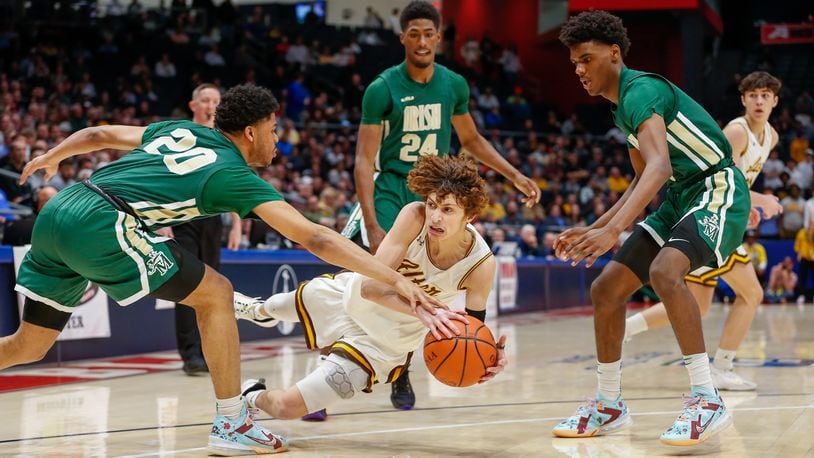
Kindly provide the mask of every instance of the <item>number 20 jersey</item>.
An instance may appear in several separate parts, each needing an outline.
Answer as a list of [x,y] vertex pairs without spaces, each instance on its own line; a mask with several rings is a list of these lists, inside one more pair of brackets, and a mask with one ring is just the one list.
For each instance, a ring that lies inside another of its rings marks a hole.
[[463,77],[441,65],[434,63],[434,72],[429,82],[424,84],[415,81],[408,75],[405,62],[384,71],[372,82],[365,92],[363,103],[362,124],[383,124],[383,133],[376,166],[377,170],[406,177],[420,156],[429,155],[445,155],[449,153],[452,127],[452,116],[468,113],[469,91],[468,84]]
[[268,201],[282,200],[282,196],[268,183],[258,177],[246,163],[238,148],[219,131],[188,121],[166,121],[152,124],[145,129],[140,146],[128,154],[98,170],[90,178],[91,182],[128,203],[139,217],[152,229],[173,225],[210,215],[235,211],[243,217],[258,205]]

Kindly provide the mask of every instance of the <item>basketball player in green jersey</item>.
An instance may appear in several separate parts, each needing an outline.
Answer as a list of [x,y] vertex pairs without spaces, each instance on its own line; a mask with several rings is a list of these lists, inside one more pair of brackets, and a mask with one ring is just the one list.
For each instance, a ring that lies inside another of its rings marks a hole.
[[[408,190],[406,177],[420,156],[448,154],[453,126],[464,150],[508,179],[526,196],[523,200],[530,207],[539,202],[540,192],[535,182],[524,176],[512,166],[480,135],[468,110],[469,86],[463,77],[434,62],[436,50],[440,40],[440,15],[432,4],[421,0],[409,2],[400,15],[401,30],[400,40],[405,50],[404,62],[381,73],[366,89],[363,100],[361,125],[358,134],[354,177],[358,201],[342,234],[353,239],[361,230],[362,242],[375,253],[386,232],[390,230],[400,210],[410,202],[421,201],[420,197]],[[406,372],[393,384],[391,400],[395,408],[408,410],[414,406],[415,398]]]
[[[746,252],[742,246],[731,254],[723,266],[715,269],[704,267],[689,274],[686,278],[688,286],[699,304],[702,317],[709,311],[718,277],[722,277],[737,295],[724,325],[711,369],[714,384],[721,390],[746,391],[756,389],[756,383],[745,379],[733,371],[733,362],[737,349],[747,334],[758,307],[764,298],[762,286]],[[748,184],[754,183],[771,151],[777,144],[779,135],[769,122],[770,115],[777,104],[781,81],[766,72],[758,71],[751,73],[742,79],[739,88],[746,114],[731,121],[723,130],[733,150],[733,159],[745,176]],[[626,320],[625,335],[626,342],[638,333],[668,325],[669,321],[664,305],[660,303],[641,312],[635,314]],[[751,191],[753,207],[761,209],[764,218],[771,218],[784,210],[775,197]]]
[[287,449],[286,440],[253,423],[240,392],[239,340],[232,307],[233,288],[228,280],[168,238],[157,235],[153,230],[215,214],[233,212],[243,216],[253,212],[285,236],[296,241],[325,260],[389,283],[414,306],[443,306],[398,273],[334,231],[312,223],[284,201],[278,192],[255,174],[251,167],[268,165],[275,155],[277,102],[268,90],[254,86],[239,86],[226,93],[217,111],[214,130],[189,121],[160,122],[144,127],[122,126],[91,127],[78,131],[44,155],[30,161],[21,174],[21,184],[36,170],[45,169],[46,179],[54,176],[61,159],[106,148],[133,151],[95,173],[89,179],[62,190],[44,206],[35,223],[31,248],[19,269],[16,290],[26,296],[21,324],[15,334],[0,338],[0,369],[39,360],[46,354],[67,322],[90,281],[96,283],[121,305],[128,305],[148,295],[190,305],[196,310],[204,354],[209,367],[217,400],[217,412],[208,442],[211,453],[230,455],[279,452]]
[[661,76],[627,68],[622,61],[630,45],[621,19],[604,11],[588,11],[571,18],[562,28],[559,39],[570,49],[570,57],[583,88],[591,95],[604,97],[615,105],[613,116],[615,125],[627,135],[630,156],[636,175],[628,190],[610,210],[589,227],[568,229],[557,238],[554,248],[558,257],[575,265],[584,259],[589,266],[616,243],[621,232],[635,220],[666,182],[670,184],[663,204],[639,225],[591,286],[598,365],[598,391],[593,399],[555,427],[553,433],[561,437],[586,437],[613,431],[630,423],[628,408],[621,395],[621,355],[625,324],[625,305],[630,295],[648,282],[663,301],[690,375],[691,393],[675,423],[662,434],[660,440],[667,445],[696,445],[717,434],[731,423],[731,417],[711,379],[708,355],[705,349],[698,305],[685,283],[684,275],[703,266],[720,267],[742,241],[751,205],[748,185],[742,173],[734,164],[730,145],[717,123],[698,103]]

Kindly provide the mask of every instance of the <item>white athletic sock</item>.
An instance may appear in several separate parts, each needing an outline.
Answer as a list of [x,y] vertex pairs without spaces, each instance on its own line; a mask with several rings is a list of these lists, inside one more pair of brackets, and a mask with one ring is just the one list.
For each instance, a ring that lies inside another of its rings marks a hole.
[[736,350],[726,350],[718,348],[715,354],[713,365],[718,369],[724,371],[733,370],[733,361],[736,354]]
[[297,313],[294,296],[294,292],[282,294],[276,294],[263,301],[261,316],[267,318],[272,318],[288,322],[299,322],[299,317]]
[[244,402],[242,396],[239,395],[234,397],[226,399],[217,399],[216,404],[217,415],[226,417],[232,419],[239,417],[244,406]]
[[626,319],[626,336],[631,337],[648,330],[648,325],[643,315],[639,312]]
[[709,356],[705,353],[698,353],[700,354],[687,355],[683,355],[684,362],[689,374],[691,386],[700,386],[714,393],[714,386],[711,377],[709,363]]
[[255,390],[246,394],[244,398],[247,404],[250,408],[257,408],[256,401],[258,397],[263,391],[264,390]]
[[614,400],[618,398],[621,392],[621,359],[617,361],[609,363],[602,363],[597,360],[597,372],[599,391],[603,398],[610,400]]

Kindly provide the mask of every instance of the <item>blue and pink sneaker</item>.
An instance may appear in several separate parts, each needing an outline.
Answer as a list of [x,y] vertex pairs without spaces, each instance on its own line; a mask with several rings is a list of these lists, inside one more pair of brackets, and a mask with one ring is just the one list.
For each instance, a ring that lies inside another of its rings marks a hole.
[[684,410],[678,417],[673,425],[661,435],[660,440],[664,444],[676,446],[688,446],[697,445],[709,439],[731,425],[732,418],[724,404],[717,389],[713,392],[698,386],[694,386],[690,396],[684,398]]
[[614,400],[607,400],[598,393],[594,399],[587,399],[586,403],[580,406],[572,416],[559,423],[552,431],[555,436],[569,438],[588,437],[606,434],[633,424],[627,406],[621,396]]
[[286,439],[255,423],[252,419],[245,404],[237,419],[231,419],[224,416],[216,416],[209,438],[207,450],[210,454],[221,456],[231,456],[261,454],[272,454],[286,451],[288,444]]

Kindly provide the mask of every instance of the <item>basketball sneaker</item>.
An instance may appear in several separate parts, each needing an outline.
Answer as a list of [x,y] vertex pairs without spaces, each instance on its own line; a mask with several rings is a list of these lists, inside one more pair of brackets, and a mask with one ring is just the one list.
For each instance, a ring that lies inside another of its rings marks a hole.
[[231,419],[225,416],[216,416],[209,438],[207,450],[211,454],[219,456],[233,456],[253,454],[272,454],[286,451],[288,444],[286,439],[255,423],[249,413],[248,409],[244,406],[239,416],[235,419]]
[[304,421],[319,422],[326,421],[328,416],[326,409],[322,409],[305,415],[300,419]]
[[606,434],[628,426],[633,423],[628,408],[621,396],[614,400],[607,400],[598,392],[596,397],[587,399],[585,404],[579,406],[573,415],[559,423],[553,430],[554,436],[571,438],[596,436]]
[[258,314],[259,309],[263,307],[263,302],[257,297],[253,298],[238,292],[234,292],[233,306],[235,311],[236,318],[250,321],[259,326],[269,328],[276,326],[280,320],[272,318],[268,318]]
[[413,408],[415,404],[415,394],[412,388],[409,376],[409,371],[405,370],[397,379],[392,382],[391,387],[391,402],[394,408],[401,410],[409,410]]
[[684,409],[672,426],[661,435],[660,440],[664,444],[676,446],[690,446],[702,443],[732,424],[732,419],[717,389],[711,392],[702,387],[694,386],[690,396],[684,398]]
[[727,370],[720,369],[713,365],[710,365],[710,369],[713,383],[719,390],[726,391],[751,391],[756,390],[756,383],[745,379],[731,369]]

